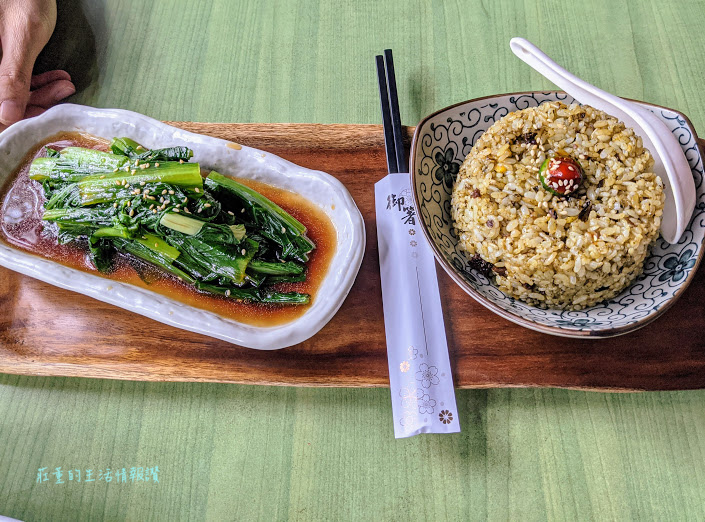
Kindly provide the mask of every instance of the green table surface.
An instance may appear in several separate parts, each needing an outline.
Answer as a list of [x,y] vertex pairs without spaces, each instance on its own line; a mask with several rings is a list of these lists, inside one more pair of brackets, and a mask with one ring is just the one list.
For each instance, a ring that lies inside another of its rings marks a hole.
[[[550,389],[505,389],[457,391],[462,434],[393,439],[389,389],[316,389],[188,383],[153,383],[0,375],[0,514],[26,520],[157,520],[208,519],[388,520],[704,519],[705,507],[705,392],[606,394]],[[388,47],[394,48],[403,122],[412,126],[430,112],[458,101],[490,94],[552,87],[512,55],[507,42],[514,35],[526,36],[580,76],[614,93],[679,109],[705,134],[705,2],[690,0],[522,1],[299,1],[283,2],[90,0],[60,2],[60,25],[36,68],[67,67],[80,87],[73,102],[129,109],[160,119],[220,122],[275,122],[378,123],[380,118],[373,56]],[[67,482],[67,469],[115,469],[158,466],[160,482]],[[62,467],[64,483],[36,482],[38,469]]]

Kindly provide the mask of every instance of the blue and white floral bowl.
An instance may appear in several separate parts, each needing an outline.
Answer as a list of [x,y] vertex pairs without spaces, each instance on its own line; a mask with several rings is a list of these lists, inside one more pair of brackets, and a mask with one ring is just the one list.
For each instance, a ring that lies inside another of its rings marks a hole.
[[696,207],[688,227],[678,244],[672,245],[659,238],[644,266],[644,273],[615,298],[581,311],[567,311],[534,307],[505,295],[487,278],[469,267],[468,258],[459,247],[457,234],[452,225],[450,201],[454,179],[462,163],[477,139],[497,120],[510,112],[556,100],[569,104],[575,101],[565,93],[555,91],[518,93],[492,96],[468,101],[441,110],[425,118],[416,129],[412,143],[410,168],[415,199],[424,232],[438,261],[448,274],[473,298],[501,316],[520,325],[542,332],[569,337],[606,337],[624,334],[639,328],[657,318],[671,306],[691,282],[703,256],[705,233],[705,188],[702,157],[695,130],[685,115],[671,109],[639,102],[660,117],[678,138],[691,167],[697,192]]

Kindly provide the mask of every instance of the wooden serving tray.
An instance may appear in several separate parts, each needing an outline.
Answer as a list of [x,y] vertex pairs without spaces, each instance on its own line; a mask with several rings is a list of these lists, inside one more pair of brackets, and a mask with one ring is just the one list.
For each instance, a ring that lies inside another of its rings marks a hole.
[[[217,124],[174,122],[178,127],[264,149],[308,168],[320,169],[337,177],[347,186],[365,219],[367,236],[366,254],[354,287],[338,313],[320,333],[300,345],[277,351],[256,351],[167,326],[90,298],[37,281],[0,267],[0,372],[30,375],[51,375],[157,381],[208,381],[305,386],[373,387],[388,386],[388,371],[379,274],[373,184],[387,173],[380,125],[260,124]],[[516,325],[490,312],[463,292],[439,267],[438,272],[455,385],[462,388],[521,386],[575,388],[607,391],[692,389],[705,387],[705,275],[702,266],[688,290],[664,316],[632,334],[604,340],[574,340],[538,333]]]

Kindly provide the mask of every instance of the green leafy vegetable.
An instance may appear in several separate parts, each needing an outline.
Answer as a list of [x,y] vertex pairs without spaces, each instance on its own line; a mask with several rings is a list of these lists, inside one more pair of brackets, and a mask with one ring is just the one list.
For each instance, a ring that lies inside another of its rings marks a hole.
[[[306,227],[276,204],[243,184],[212,171],[204,182],[199,164],[190,162],[194,152],[185,147],[170,147],[149,150],[128,137],[113,138],[109,153],[77,147],[68,147],[60,151],[46,147],[46,157],[36,158],[30,167],[30,177],[42,184],[46,197],[44,220],[57,231],[59,242],[87,241],[89,258],[99,272],[110,273],[117,252],[129,254],[138,267],[153,266],[201,291],[250,302],[290,305],[310,303],[310,296],[302,293],[277,291],[273,285],[305,281],[308,256],[315,246],[306,236]],[[154,278],[139,268],[140,277],[149,282]]]
[[186,147],[181,146],[158,149],[148,150],[129,138],[114,138],[111,142],[110,147],[114,154],[126,156],[132,160],[139,160],[140,162],[163,161],[188,161],[193,155],[192,150]]
[[275,243],[281,247],[281,259],[293,259],[303,262],[308,261],[308,254],[316,247],[306,236],[306,227],[280,207],[254,190],[232,179],[213,171],[206,178],[205,185],[213,194],[229,204],[231,208],[239,209],[238,213],[231,210],[235,216],[241,215],[246,224],[256,229],[260,235]]

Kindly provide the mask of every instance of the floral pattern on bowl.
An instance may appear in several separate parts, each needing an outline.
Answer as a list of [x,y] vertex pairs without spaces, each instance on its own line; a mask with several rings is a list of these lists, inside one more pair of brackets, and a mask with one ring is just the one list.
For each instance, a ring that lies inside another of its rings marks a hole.
[[414,194],[423,229],[438,261],[450,276],[471,296],[500,315],[520,325],[543,332],[570,337],[605,337],[623,334],[643,326],[660,315],[676,300],[691,281],[703,255],[703,244],[705,237],[705,185],[703,181],[703,163],[695,131],[686,117],[677,111],[649,104],[641,103],[661,118],[677,137],[686,155],[694,177],[697,194],[696,207],[688,227],[678,244],[670,245],[659,237],[644,265],[644,272],[631,285],[615,298],[581,311],[568,311],[538,308],[507,296],[486,277],[470,268],[466,255],[459,247],[457,234],[452,225],[450,200],[454,180],[460,166],[476,141],[493,123],[510,112],[557,100],[569,104],[575,101],[562,91],[506,94],[472,100],[443,109],[424,119],[417,127],[412,144],[410,169]]

